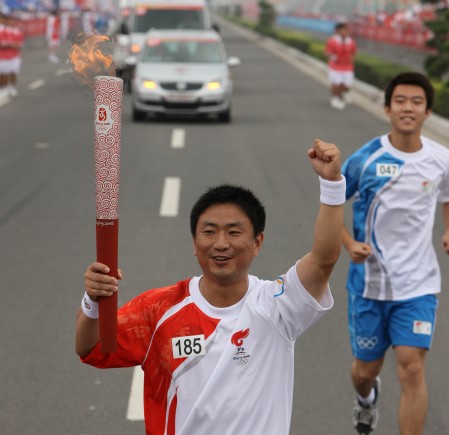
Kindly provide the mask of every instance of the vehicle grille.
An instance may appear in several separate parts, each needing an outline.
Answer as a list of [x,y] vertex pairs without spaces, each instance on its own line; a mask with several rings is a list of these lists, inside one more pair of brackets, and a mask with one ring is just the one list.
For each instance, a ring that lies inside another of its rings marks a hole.
[[182,89],[178,89],[176,85],[180,82],[161,82],[160,85],[163,89],[168,90],[190,91],[194,90],[198,90],[202,88],[203,84],[204,83],[185,83],[186,87]]

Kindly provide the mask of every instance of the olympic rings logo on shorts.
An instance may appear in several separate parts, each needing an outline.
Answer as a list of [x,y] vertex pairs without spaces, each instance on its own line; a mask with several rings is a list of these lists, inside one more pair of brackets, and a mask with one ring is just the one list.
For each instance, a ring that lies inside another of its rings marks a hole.
[[378,343],[378,337],[375,336],[371,337],[365,337],[357,336],[356,340],[357,344],[357,345],[360,349],[369,350],[373,349]]

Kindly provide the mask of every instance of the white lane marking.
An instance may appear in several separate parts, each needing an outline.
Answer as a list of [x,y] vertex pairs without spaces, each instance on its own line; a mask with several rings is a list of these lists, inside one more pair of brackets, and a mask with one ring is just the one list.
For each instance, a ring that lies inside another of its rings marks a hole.
[[39,142],[34,144],[34,148],[39,149],[46,149],[50,147],[51,146],[47,143],[41,142]]
[[180,148],[184,148],[185,144],[185,129],[179,128],[175,128],[172,133],[171,143],[171,147],[179,149]]
[[[127,412],[127,419],[133,421],[139,421],[144,420],[143,393],[143,389],[144,375],[141,367],[134,367]],[[163,191],[160,211],[160,215],[166,217],[172,217],[178,215],[179,198],[180,194],[181,182],[180,178],[176,177],[166,177],[164,181]]]
[[134,368],[133,374],[130,394],[128,404],[127,419],[133,421],[137,421],[144,420],[143,393],[144,373],[140,366]]
[[45,85],[45,83],[46,83],[44,79],[39,79],[29,84],[28,87],[29,90],[34,90],[39,88]]
[[164,182],[161,205],[160,208],[160,216],[167,217],[176,217],[178,214],[179,201],[181,185],[181,180],[177,177],[166,177]]
[[60,68],[54,72],[57,77],[60,77],[66,74],[68,74],[72,72],[72,69],[70,68]]

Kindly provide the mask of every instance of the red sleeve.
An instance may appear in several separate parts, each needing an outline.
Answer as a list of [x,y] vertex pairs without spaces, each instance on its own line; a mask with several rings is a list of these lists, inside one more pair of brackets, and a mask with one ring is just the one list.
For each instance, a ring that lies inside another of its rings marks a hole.
[[112,368],[138,366],[142,364],[149,348],[155,330],[159,320],[165,313],[169,309],[176,303],[185,298],[188,293],[188,280],[180,282],[173,286],[149,290],[136,297],[119,309],[118,313],[117,330],[117,351],[113,353],[102,353],[99,342],[87,357],[80,358],[82,362],[100,368]]

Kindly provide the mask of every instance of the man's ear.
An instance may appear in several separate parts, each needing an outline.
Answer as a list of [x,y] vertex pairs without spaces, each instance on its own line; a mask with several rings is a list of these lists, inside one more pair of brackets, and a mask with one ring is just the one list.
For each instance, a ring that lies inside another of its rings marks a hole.
[[263,244],[264,237],[264,233],[262,232],[258,234],[255,239],[255,256],[257,256]]

